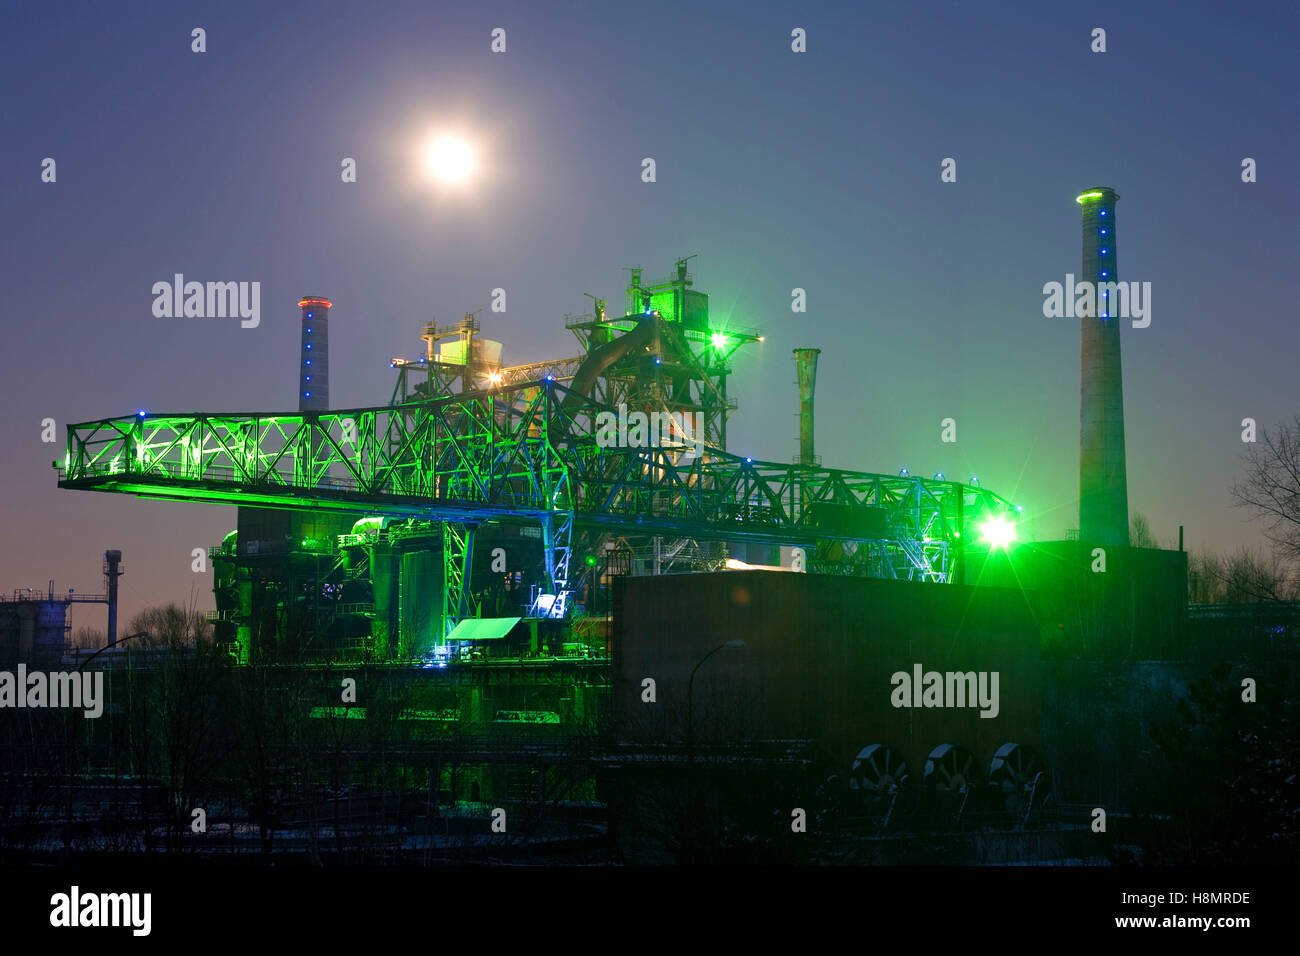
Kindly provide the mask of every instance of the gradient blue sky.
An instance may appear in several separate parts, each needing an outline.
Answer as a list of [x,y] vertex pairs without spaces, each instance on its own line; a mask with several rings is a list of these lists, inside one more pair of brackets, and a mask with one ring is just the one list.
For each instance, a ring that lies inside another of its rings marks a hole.
[[[1079,191],[1098,184],[1118,190],[1119,277],[1153,282],[1153,324],[1123,334],[1130,503],[1168,544],[1185,524],[1189,548],[1226,550],[1263,540],[1228,492],[1241,463],[1240,419],[1271,426],[1297,414],[1297,179],[1300,11],[1294,5],[1205,3],[407,3],[6,4],[0,16],[0,76],[5,94],[0,158],[4,280],[0,285],[0,448],[4,448],[0,585],[100,590],[102,550],[124,550],[123,614],[172,600],[211,607],[210,576],[190,572],[190,549],[217,543],[234,522],[233,509],[56,490],[65,424],[132,412],[295,409],[299,295],[331,296],[332,404],[383,404],[391,391],[390,357],[418,354],[420,323],[487,307],[492,287],[508,290],[509,312],[483,315],[485,335],[504,340],[509,363],[574,353],[562,315],[587,311],[586,291],[621,307],[625,265],[659,277],[686,254],[716,314],[765,330],[768,341],[739,360],[732,451],[786,461],[798,450],[792,347],[820,347],[817,450],[832,467],[970,475],[1025,506],[1036,538],[1058,538],[1077,524],[1078,323],[1042,317],[1042,285],[1079,269]],[[192,279],[261,281],[262,326],[243,330],[236,319],[155,319],[150,286],[179,272]],[[420,174],[418,147],[437,129],[459,129],[479,144],[486,168],[475,189],[453,195]],[[58,421],[60,445],[40,443],[42,418]],[[359,183],[340,182],[342,157],[358,159]],[[942,158],[958,159],[958,183],[939,183]],[[941,444],[939,421],[957,418],[958,443]],[[508,53],[489,52],[491,28],[507,29]],[[1107,28],[1109,52],[1091,54],[1089,32]],[[1244,156],[1259,161],[1259,183],[1239,181]],[[808,313],[790,312],[791,288],[807,289]],[[808,53],[789,51],[794,26],[808,30]],[[642,157],[657,159],[658,182],[640,182]],[[40,182],[40,161],[57,159],[58,183]],[[192,27],[207,29],[207,53],[190,52]],[[102,627],[102,610],[83,609],[74,623]]]

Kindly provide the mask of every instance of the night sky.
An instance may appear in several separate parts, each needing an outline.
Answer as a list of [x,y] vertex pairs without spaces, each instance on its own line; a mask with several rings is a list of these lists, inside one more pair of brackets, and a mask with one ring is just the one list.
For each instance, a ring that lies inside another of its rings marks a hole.
[[[503,340],[508,365],[577,353],[562,316],[589,311],[588,291],[621,310],[626,265],[661,278],[686,254],[716,317],[764,330],[768,340],[738,357],[731,451],[783,461],[798,452],[793,347],[820,347],[816,449],[829,467],[970,477],[1024,506],[1032,538],[1058,539],[1077,524],[1080,332],[1076,320],[1043,318],[1043,284],[1080,271],[1079,191],[1102,184],[1118,190],[1119,278],[1152,282],[1152,325],[1123,331],[1130,511],[1145,513],[1163,544],[1225,551],[1263,539],[1228,491],[1240,468],[1242,417],[1269,428],[1297,414],[1297,181],[1300,12],[1291,4],[1161,3],[596,3],[421,3],[6,4],[0,14],[2,313],[0,440],[4,449],[0,586],[100,591],[103,549],[124,551],[123,617],[170,600],[212,608],[211,575],[190,572],[191,549],[217,544],[234,523],[235,509],[58,490],[51,461],[62,458],[66,424],[136,412],[295,410],[300,295],[330,296],[332,406],[385,404],[392,389],[391,357],[420,355],[419,326],[489,306],[492,288],[507,289],[508,312],[482,314],[484,336]],[[180,272],[197,281],[261,281],[261,327],[242,329],[238,319],[154,318],[152,284]],[[483,170],[466,188],[435,183],[419,163],[422,146],[437,132],[460,133],[477,147]],[[103,627],[102,607],[76,610],[73,625]],[[358,183],[340,182],[342,158],[357,159]],[[958,443],[940,443],[944,417],[958,420]],[[207,29],[207,53],[191,53],[191,28]],[[1106,28],[1108,53],[1092,54],[1090,31]],[[807,30],[807,54],[790,52],[792,28]],[[957,159],[957,183],[939,182],[944,157]],[[507,30],[507,53],[489,51],[492,28]],[[1258,183],[1241,182],[1242,158],[1258,161]],[[791,313],[792,288],[807,289],[807,313]],[[58,421],[58,443],[41,443],[43,418]],[[657,183],[641,182],[642,157],[656,159]],[[57,183],[41,182],[43,158],[57,160]]]

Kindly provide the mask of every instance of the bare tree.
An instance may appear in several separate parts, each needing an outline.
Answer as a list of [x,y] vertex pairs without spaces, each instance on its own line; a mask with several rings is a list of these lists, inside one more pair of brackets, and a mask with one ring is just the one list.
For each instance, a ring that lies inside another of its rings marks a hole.
[[1161,546],[1152,533],[1148,519],[1142,513],[1134,513],[1131,519],[1130,543],[1133,548],[1145,548],[1156,549]]
[[146,634],[144,645],[171,650],[195,645],[210,638],[211,628],[202,612],[193,607],[184,607],[174,603],[164,606],[150,607],[138,613],[131,620],[126,632]]
[[95,649],[102,648],[106,642],[106,636],[104,631],[98,628],[84,626],[77,629],[74,635],[72,643],[74,647],[81,649]]
[[1261,554],[1244,547],[1238,551],[1228,555],[1217,555],[1208,552],[1189,556],[1189,600],[1193,603],[1245,603],[1295,600],[1297,593],[1296,574],[1276,555]]
[[1249,444],[1245,457],[1246,475],[1233,485],[1232,491],[1239,504],[1249,509],[1265,523],[1267,537],[1273,544],[1279,557],[1292,567],[1300,565],[1300,415],[1293,423],[1280,425],[1274,433],[1261,428],[1257,442]]
[[1224,601],[1223,594],[1221,560],[1217,554],[1207,551],[1188,554],[1188,568],[1189,602],[1195,604],[1216,603]]
[[139,777],[147,847],[152,847],[153,835],[150,823],[150,803],[156,793],[164,815],[166,849],[180,851],[193,808],[210,806],[215,796],[213,770],[232,741],[221,739],[222,684],[228,660],[212,639],[209,625],[198,609],[171,604],[141,611],[131,620],[129,631],[142,634],[145,651],[152,659],[152,666],[131,684],[129,731],[136,773]]

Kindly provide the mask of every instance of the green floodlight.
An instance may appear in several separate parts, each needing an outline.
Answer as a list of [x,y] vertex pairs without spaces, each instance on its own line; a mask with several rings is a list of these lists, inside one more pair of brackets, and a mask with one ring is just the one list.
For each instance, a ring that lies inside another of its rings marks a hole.
[[722,349],[726,347],[728,343],[728,338],[723,332],[712,333],[711,340],[713,346],[718,349]]
[[1092,199],[1096,199],[1104,197],[1105,193],[1100,190],[1094,190],[1083,193],[1076,197],[1076,202],[1081,205],[1087,200]]
[[594,567],[598,564],[597,559],[594,555],[588,555],[585,560],[585,563],[590,567]]
[[983,540],[992,548],[998,548],[1005,549],[1016,541],[1016,526],[1004,516],[991,516],[980,525],[980,534]]

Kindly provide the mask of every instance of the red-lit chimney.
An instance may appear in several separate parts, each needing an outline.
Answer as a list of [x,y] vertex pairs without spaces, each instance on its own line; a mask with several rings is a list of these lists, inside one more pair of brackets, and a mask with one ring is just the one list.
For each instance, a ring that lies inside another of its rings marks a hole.
[[299,377],[299,411],[326,411],[329,405],[328,317],[332,304],[327,298],[316,296],[306,296],[299,301],[302,324]]

